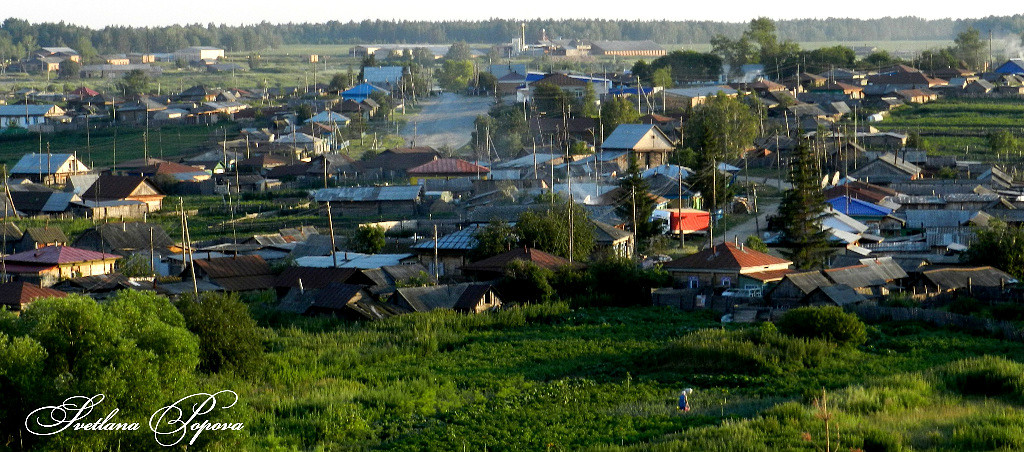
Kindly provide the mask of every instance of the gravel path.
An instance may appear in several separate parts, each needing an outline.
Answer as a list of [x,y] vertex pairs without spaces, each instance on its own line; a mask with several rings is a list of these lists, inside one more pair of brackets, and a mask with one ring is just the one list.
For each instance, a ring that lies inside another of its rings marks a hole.
[[407,122],[401,131],[401,135],[410,145],[425,146],[431,146],[439,149],[445,147],[457,149],[470,142],[474,119],[479,115],[486,114],[491,105],[493,98],[486,96],[471,97],[450,93],[444,93],[438,96],[422,102],[423,108],[421,112]]

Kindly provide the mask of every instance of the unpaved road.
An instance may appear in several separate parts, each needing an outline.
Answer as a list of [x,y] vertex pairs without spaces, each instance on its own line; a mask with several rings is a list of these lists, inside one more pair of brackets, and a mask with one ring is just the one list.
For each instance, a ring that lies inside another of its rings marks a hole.
[[446,147],[453,149],[457,149],[469,143],[475,118],[479,115],[486,114],[494,99],[488,96],[466,96],[450,93],[444,93],[438,96],[422,102],[423,108],[421,112],[407,122],[401,131],[401,135],[410,145],[423,146],[431,146],[438,149]]

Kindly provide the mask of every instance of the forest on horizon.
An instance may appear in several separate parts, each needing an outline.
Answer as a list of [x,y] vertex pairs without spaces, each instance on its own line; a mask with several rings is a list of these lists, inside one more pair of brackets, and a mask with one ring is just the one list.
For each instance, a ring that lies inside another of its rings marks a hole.
[[[521,34],[521,23],[526,22],[527,41],[537,41],[544,29],[550,38],[560,37],[593,40],[651,40],[663,44],[708,43],[716,34],[734,38],[743,33],[748,24],[710,21],[654,21],[575,19],[532,19],[528,20],[496,19],[481,21],[399,21],[371,20],[342,22],[272,24],[267,22],[240,26],[191,24],[156,27],[111,26],[95,29],[64,23],[31,23],[23,19],[7,18],[0,25],[0,57],[18,56],[42,46],[69,46],[83,53],[169,52],[184,47],[196,45],[218,46],[230,51],[256,51],[288,44],[430,43],[448,43],[459,41],[474,43],[490,43],[507,42]],[[930,20],[913,17],[866,19],[839,18],[775,20],[779,38],[801,42],[846,41],[950,40],[970,26],[987,36],[990,31],[998,38],[1021,35],[1024,30],[1024,15],[986,17],[979,19],[946,19]]]

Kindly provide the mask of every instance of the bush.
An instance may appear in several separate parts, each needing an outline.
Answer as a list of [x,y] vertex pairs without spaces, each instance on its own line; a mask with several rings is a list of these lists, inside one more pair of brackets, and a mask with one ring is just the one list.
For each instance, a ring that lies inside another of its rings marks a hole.
[[825,307],[807,307],[793,309],[787,312],[778,320],[777,325],[780,331],[785,334],[798,337],[813,338],[819,338],[840,344],[860,345],[867,340],[865,324],[854,315],[844,312],[841,308],[833,306]]
[[1024,364],[1004,358],[991,356],[985,356],[977,358],[970,358],[954,362],[940,369],[938,373],[942,381],[949,390],[966,395],[977,395],[991,397],[1002,397],[1017,401],[1024,401]]
[[523,303],[532,302],[536,303],[549,301],[555,293],[549,281],[554,277],[554,272],[527,261],[515,260],[507,265],[505,275],[497,285],[498,290],[504,300]]
[[257,370],[262,361],[263,349],[261,335],[246,305],[239,300],[237,294],[208,293],[193,297],[184,297],[175,304],[181,313],[189,330],[199,337],[200,355],[200,369],[209,372],[232,371],[244,374],[251,374]]
[[890,413],[923,406],[929,403],[934,393],[934,386],[922,376],[918,374],[896,376],[879,381],[875,384],[864,386],[851,386],[838,393],[834,399],[836,406],[850,413],[868,414],[881,412]]
[[706,329],[691,333],[669,344],[656,355],[657,365],[686,373],[758,375],[764,373],[780,373],[819,366],[834,349],[834,345],[821,340],[793,338],[782,335],[769,326],[741,331],[730,331]]

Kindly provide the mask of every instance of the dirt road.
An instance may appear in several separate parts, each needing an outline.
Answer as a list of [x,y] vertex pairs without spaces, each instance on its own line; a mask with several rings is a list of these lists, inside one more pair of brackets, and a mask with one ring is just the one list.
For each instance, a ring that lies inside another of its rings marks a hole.
[[494,99],[486,96],[472,97],[449,93],[444,93],[439,96],[422,102],[423,110],[407,122],[401,131],[401,135],[411,145],[457,149],[468,143],[471,139],[474,119],[479,115],[486,114]]

